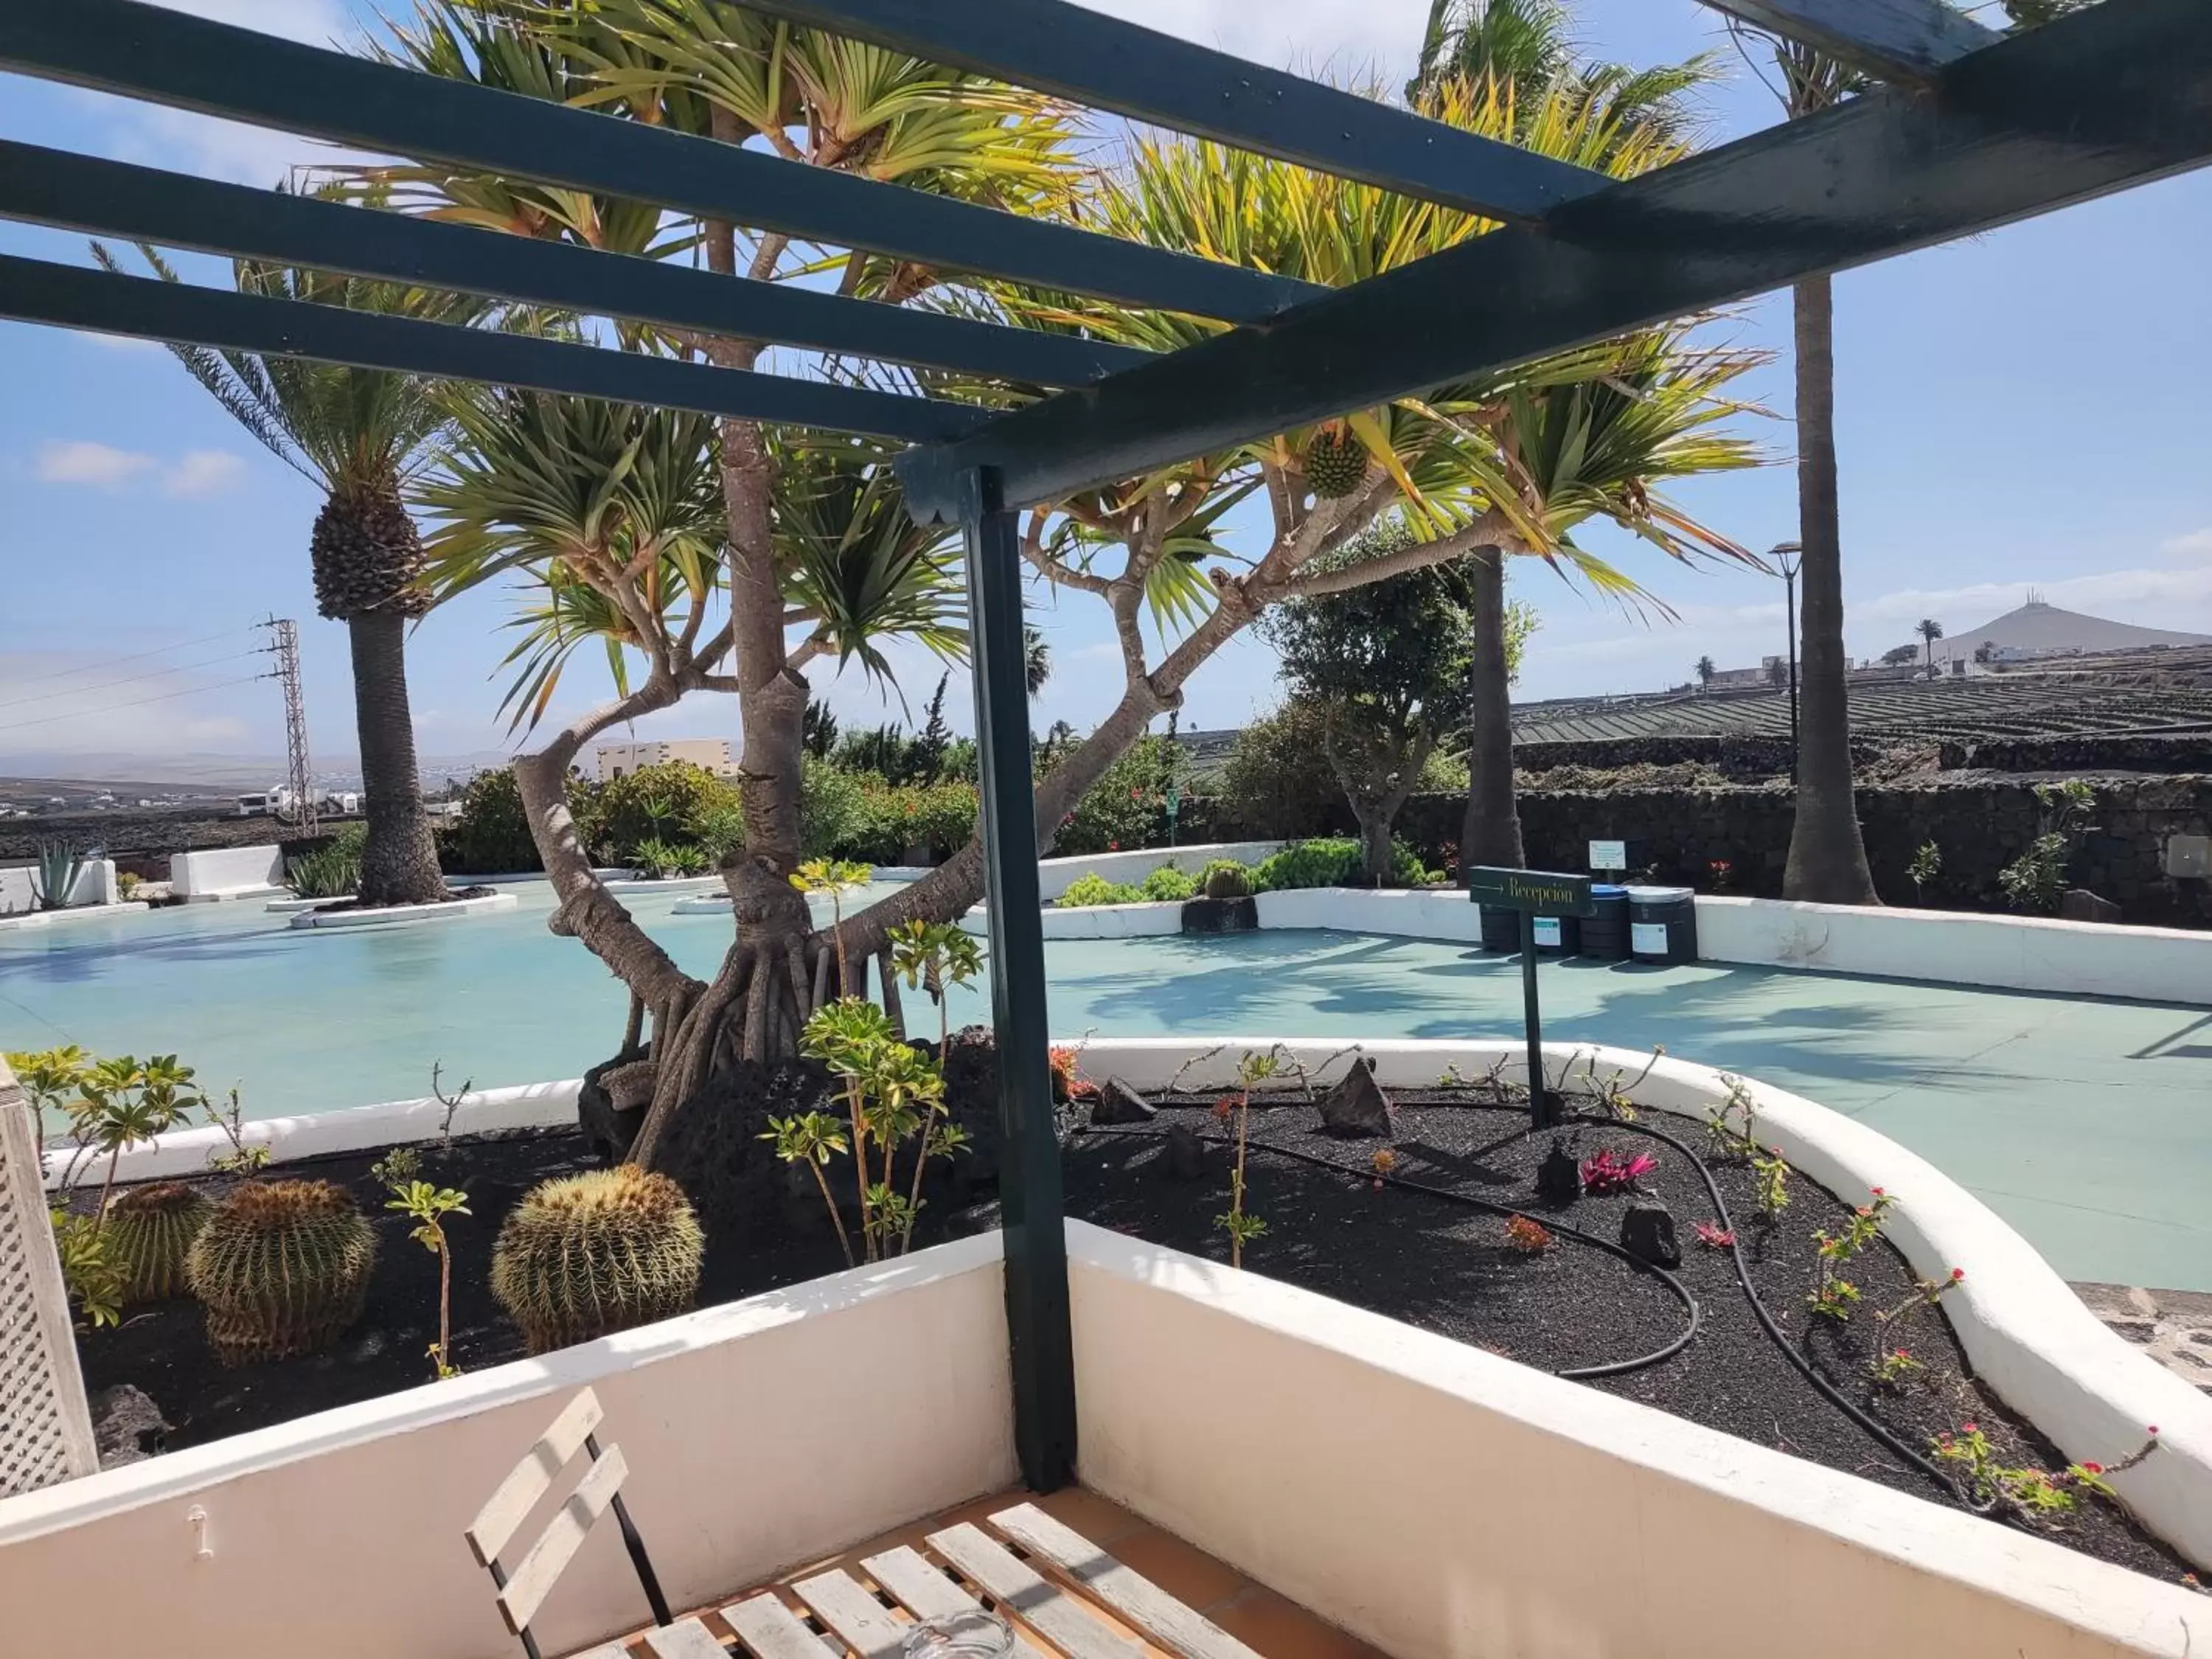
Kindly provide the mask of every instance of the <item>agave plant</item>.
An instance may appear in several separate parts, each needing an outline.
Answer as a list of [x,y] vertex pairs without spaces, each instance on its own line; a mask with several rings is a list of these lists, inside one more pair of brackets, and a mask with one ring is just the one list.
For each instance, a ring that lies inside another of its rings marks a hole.
[[38,908],[44,910],[58,910],[67,907],[91,855],[65,840],[41,841],[35,847],[36,865],[34,878]]

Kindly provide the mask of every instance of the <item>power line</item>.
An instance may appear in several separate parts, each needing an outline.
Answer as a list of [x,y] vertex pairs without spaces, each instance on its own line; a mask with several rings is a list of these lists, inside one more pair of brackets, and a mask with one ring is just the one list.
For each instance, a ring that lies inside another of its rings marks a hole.
[[258,648],[189,664],[170,666],[120,679],[80,687],[71,687],[33,696],[0,700],[0,708],[44,702],[50,698],[93,694],[166,676],[270,653],[266,648]]
[[275,677],[267,674],[244,677],[206,686],[191,688],[95,708],[0,725],[0,732],[127,708],[262,681]]
[[46,680],[88,672],[103,672],[123,664],[230,638],[240,634],[255,631],[258,624],[249,624],[204,636],[119,657],[111,658],[82,667],[53,671],[45,674],[27,677],[12,684],[40,684]]

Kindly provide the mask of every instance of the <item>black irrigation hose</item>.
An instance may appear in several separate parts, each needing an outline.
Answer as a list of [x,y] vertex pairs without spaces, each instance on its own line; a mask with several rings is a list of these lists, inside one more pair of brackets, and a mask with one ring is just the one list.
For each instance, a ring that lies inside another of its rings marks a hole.
[[1739,1282],[1762,1329],[1800,1374],[1834,1406],[1898,1457],[1928,1477],[1968,1510],[1984,1517],[1994,1516],[2001,1506],[1996,1499],[1977,1503],[1950,1474],[1914,1448],[1836,1389],[1786,1337],[1757,1291],[1723,1196],[1703,1157],[1677,1137],[1644,1124],[1595,1114],[1568,1114],[1565,1122],[1601,1127],[1644,1135],[1665,1144],[1681,1155],[1699,1175],[1715,1206],[1718,1224],[1730,1236],[1729,1249]]
[[[1662,1281],[1682,1304],[1689,1316],[1686,1328],[1666,1346],[1627,1360],[1559,1370],[1552,1374],[1566,1380],[1589,1381],[1628,1374],[1660,1364],[1685,1350],[1701,1328],[1701,1312],[1694,1296],[1673,1273],[1641,1259],[1611,1240],[1468,1194],[1341,1163],[1311,1153],[1247,1137],[1246,1146],[1310,1166],[1449,1200],[1504,1217],[1523,1217],[1557,1236],[1597,1249]],[[1142,1128],[1092,1126],[1083,1133],[1164,1140],[1163,1133]],[[1205,1144],[1234,1147],[1234,1137],[1197,1133],[1194,1138]]]

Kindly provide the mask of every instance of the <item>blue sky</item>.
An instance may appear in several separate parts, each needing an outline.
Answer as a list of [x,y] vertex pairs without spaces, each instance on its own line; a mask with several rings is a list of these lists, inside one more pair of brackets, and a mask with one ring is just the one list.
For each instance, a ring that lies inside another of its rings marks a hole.
[[[1838,279],[1838,385],[1850,647],[1864,656],[1905,641],[1924,614],[1961,633],[2039,590],[2053,602],[2142,623],[2212,633],[2212,506],[2202,492],[2212,336],[2203,319],[2204,272],[2212,262],[2212,176],[2197,173]],[[306,550],[317,494],[248,438],[157,348],[0,323],[0,477],[13,507],[0,534],[0,757],[174,752],[281,754],[281,708],[273,685],[224,684],[261,669],[246,624],[270,611],[300,617],[313,738],[324,754],[352,750],[350,695],[343,629],[314,617]],[[1701,653],[1734,665],[1782,648],[1779,584],[1749,574],[1667,567],[1619,537],[1590,537],[1676,610],[1674,622],[1630,618],[1531,563],[1516,586],[1542,613],[1521,690],[1533,697],[1650,689],[1682,679]],[[1102,9],[1279,65],[1404,76],[1426,1],[1094,0]],[[297,141],[38,83],[6,82],[0,134],[259,184],[315,152]],[[411,656],[420,741],[427,756],[495,750],[501,598],[484,592],[440,611],[416,633]],[[1791,428],[1780,417],[1747,424],[1781,465],[1683,487],[1677,499],[1723,532],[1757,548],[1796,534]],[[1069,593],[1044,615],[1060,669],[1041,701],[1040,720],[1095,721],[1119,693],[1115,653],[1096,602]],[[1594,51],[1639,63],[1728,46],[1711,15],[1688,0],[1583,0],[1583,34]],[[1216,659],[1190,687],[1187,725],[1239,724],[1274,700],[1274,663],[1263,646],[1244,641]],[[186,9],[322,41],[353,27],[344,0],[192,0]],[[1726,337],[1778,354],[1747,383],[1748,395],[1782,416],[1790,406],[1786,301],[1769,298],[1722,323]],[[1730,56],[1732,76],[1709,100],[1716,133],[1734,136],[1777,119],[1770,94]],[[731,701],[701,696],[646,728],[653,732],[732,735]],[[81,260],[75,239],[0,225],[0,250]],[[881,699],[851,675],[828,690],[848,719],[881,719]],[[934,672],[915,664],[908,687],[918,702]]]

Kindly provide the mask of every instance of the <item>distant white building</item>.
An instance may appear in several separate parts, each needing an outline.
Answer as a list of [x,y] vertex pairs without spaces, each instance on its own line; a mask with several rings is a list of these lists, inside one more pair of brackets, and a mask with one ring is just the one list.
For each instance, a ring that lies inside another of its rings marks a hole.
[[723,777],[735,776],[738,770],[728,739],[696,738],[599,744],[594,751],[599,780],[603,782],[637,771],[640,768],[682,761]]

